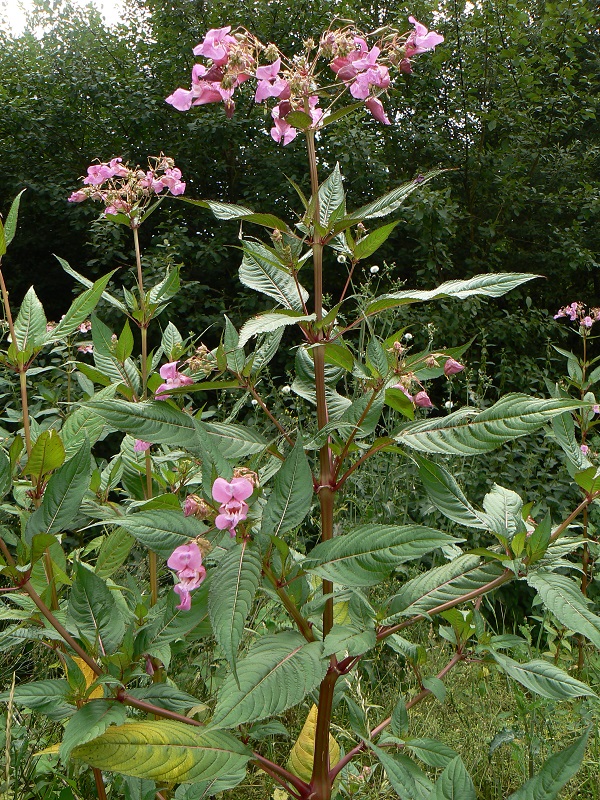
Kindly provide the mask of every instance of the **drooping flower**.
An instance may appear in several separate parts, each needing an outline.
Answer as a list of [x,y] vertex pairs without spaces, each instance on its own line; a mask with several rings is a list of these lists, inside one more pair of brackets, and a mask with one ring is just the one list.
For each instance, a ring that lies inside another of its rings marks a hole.
[[155,395],[156,399],[163,400],[170,396],[169,390],[175,388],[192,384],[194,382],[192,378],[181,373],[177,369],[178,361],[167,363],[160,368],[159,373],[165,382],[156,389]]
[[212,497],[220,503],[219,512],[215,520],[216,527],[221,530],[229,530],[231,537],[236,535],[236,527],[239,522],[247,518],[248,506],[244,501],[252,495],[254,487],[251,481],[242,477],[235,477],[229,482],[220,477],[215,480],[212,489]]
[[202,565],[202,554],[196,542],[191,543],[177,547],[167,561],[168,567],[177,573],[179,583],[174,586],[174,590],[180,597],[180,603],[175,607],[180,610],[191,610],[191,592],[202,583],[206,576],[206,570]]
[[260,103],[271,97],[275,98],[288,99],[290,96],[290,90],[288,82],[284,79],[279,77],[278,74],[281,68],[281,59],[277,57],[277,60],[269,65],[258,67],[255,76],[258,81],[255,97],[255,102]]
[[152,443],[139,439],[135,439],[133,448],[134,452],[145,452],[151,447]]
[[432,408],[433,404],[427,393],[424,391],[420,391],[413,397],[413,401],[416,406],[422,408]]
[[224,65],[228,60],[230,47],[236,44],[236,39],[232,36],[230,36],[231,26],[227,26],[219,29],[212,29],[208,31],[203,41],[193,49],[194,55],[201,55],[212,60],[218,66]]
[[444,374],[449,377],[462,371],[466,367],[454,359],[450,357],[446,361],[444,365]]
[[436,46],[444,41],[443,35],[428,30],[426,26],[417,21],[413,16],[409,16],[409,22],[414,25],[414,31],[411,32],[405,46],[405,53],[407,58],[435,49]]
[[375,119],[384,124],[390,125],[391,123],[385,112],[383,105],[377,97],[370,97],[365,102],[365,106]]
[[277,143],[281,143],[285,146],[295,139],[297,133],[297,129],[280,117],[280,110],[279,106],[275,106],[272,110],[271,114],[274,122],[274,126],[270,131],[271,136]]

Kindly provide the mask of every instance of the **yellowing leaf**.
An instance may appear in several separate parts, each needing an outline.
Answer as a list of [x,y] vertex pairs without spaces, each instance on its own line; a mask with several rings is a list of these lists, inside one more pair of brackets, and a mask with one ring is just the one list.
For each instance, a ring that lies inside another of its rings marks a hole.
[[[313,768],[315,739],[318,708],[313,704],[298,738],[290,751],[287,767],[292,773],[306,782],[310,782]],[[330,761],[330,769],[340,760],[340,748],[334,737],[330,734],[329,739]]]
[[342,601],[334,603],[333,614],[334,612],[334,624],[340,625],[344,625],[348,622],[350,618],[349,611],[349,601]]
[[[77,665],[85,677],[86,683],[86,688],[90,687],[92,683],[96,680],[97,676],[88,664],[79,657],[73,656],[73,660]],[[88,696],[89,700],[101,698],[104,696],[104,691],[101,685],[95,688]]]
[[51,755],[53,754],[58,755],[59,751],[60,743],[57,743],[34,753],[33,756],[36,757],[44,755]]

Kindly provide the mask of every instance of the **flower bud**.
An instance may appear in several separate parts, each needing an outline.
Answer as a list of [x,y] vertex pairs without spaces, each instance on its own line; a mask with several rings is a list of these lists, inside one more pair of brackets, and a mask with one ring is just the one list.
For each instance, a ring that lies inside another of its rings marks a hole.
[[463,365],[454,359],[450,357],[446,361],[444,365],[444,374],[449,377],[460,372],[465,369]]
[[422,408],[432,408],[433,404],[425,391],[420,391],[414,396],[413,401],[416,406]]

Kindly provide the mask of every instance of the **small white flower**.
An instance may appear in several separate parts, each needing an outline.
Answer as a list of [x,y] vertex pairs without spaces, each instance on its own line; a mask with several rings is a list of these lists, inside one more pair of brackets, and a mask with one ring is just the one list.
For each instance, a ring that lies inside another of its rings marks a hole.
[[291,390],[291,388],[289,385],[285,385],[281,387],[280,392],[281,394],[286,395],[290,394]]
[[254,398],[251,399],[251,403],[253,406],[257,406],[258,405],[258,401]]
[[449,400],[444,403],[444,407],[448,410],[450,410],[453,408],[454,404],[452,401]]
[[379,266],[375,265],[373,265],[369,270],[372,275],[374,275],[378,273],[380,269]]
[[406,332],[403,336],[402,338],[407,341],[411,341],[414,338],[412,334],[408,332]]
[[343,254],[339,254],[337,257],[337,261],[342,264],[345,263],[346,263],[346,256]]

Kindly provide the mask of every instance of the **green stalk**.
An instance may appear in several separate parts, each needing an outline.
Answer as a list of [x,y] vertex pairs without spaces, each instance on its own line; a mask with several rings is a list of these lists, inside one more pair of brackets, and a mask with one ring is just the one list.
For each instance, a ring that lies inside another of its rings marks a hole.
[[315,636],[309,623],[302,615],[293,600],[282,587],[280,583],[271,569],[268,565],[263,564],[263,572],[270,582],[288,612],[298,627],[303,636],[310,642],[315,641]]

